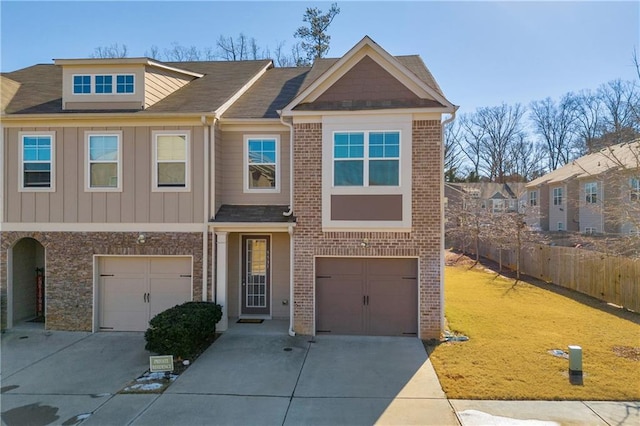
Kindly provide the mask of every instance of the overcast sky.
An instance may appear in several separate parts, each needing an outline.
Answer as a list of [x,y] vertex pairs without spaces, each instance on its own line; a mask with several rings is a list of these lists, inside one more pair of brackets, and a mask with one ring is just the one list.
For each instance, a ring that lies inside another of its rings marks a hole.
[[[639,81],[632,60],[634,47],[640,51],[640,2],[541,1],[537,2],[437,1],[396,2],[338,1],[341,11],[329,28],[331,39],[330,57],[341,56],[367,34],[392,55],[419,54],[432,72],[450,101],[461,106],[461,112],[469,112],[478,107],[517,102],[525,104],[548,96],[556,98],[567,92],[588,88],[595,89],[601,84],[616,78]],[[306,7],[318,7],[326,12],[331,3],[299,1],[282,2],[152,1],[91,1],[43,2],[2,0],[0,4],[1,22],[0,70],[7,72],[41,63],[52,63],[52,58],[80,58],[90,56],[96,47],[117,43],[126,45],[130,56],[143,56],[153,44],[163,51],[174,43],[201,48],[214,47],[219,35],[236,36],[241,32],[272,49],[283,40],[287,49],[296,41],[292,35],[300,24]]]

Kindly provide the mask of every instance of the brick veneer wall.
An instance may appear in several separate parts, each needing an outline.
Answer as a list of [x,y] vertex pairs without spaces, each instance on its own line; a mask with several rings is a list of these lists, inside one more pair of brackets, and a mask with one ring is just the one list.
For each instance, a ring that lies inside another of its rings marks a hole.
[[93,316],[93,255],[139,255],[143,256],[170,255],[193,256],[193,300],[201,300],[202,292],[202,233],[167,233],[145,232],[146,244],[136,244],[139,233],[125,232],[2,232],[0,260],[2,265],[0,272],[1,293],[3,302],[1,316],[2,329],[6,328],[7,322],[6,298],[7,292],[7,262],[9,249],[22,238],[29,237],[38,241],[45,247],[46,319],[45,325],[47,329],[64,330],[91,331]]
[[[419,315],[420,339],[439,338],[443,325],[441,321],[443,308],[440,297],[441,267],[441,201],[440,184],[442,177],[441,152],[441,123],[436,120],[413,121],[412,130],[413,135],[412,150],[413,161],[412,180],[412,232],[322,232],[322,182],[322,125],[318,123],[295,124],[294,161],[294,210],[297,220],[294,238],[294,330],[302,334],[312,334],[316,328],[313,322],[314,302],[314,256],[396,256],[417,257],[419,261]],[[363,239],[369,239],[368,247],[360,246]]]

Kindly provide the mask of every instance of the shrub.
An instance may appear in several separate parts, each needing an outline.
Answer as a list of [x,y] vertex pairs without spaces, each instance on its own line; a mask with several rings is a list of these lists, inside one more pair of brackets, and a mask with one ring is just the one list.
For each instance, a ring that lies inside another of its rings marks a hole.
[[216,324],[220,321],[222,314],[221,305],[209,302],[188,302],[177,305],[158,314],[150,320],[150,326],[145,333],[146,344],[145,348],[149,351],[160,354],[172,355],[184,359],[192,358],[206,346],[215,333]]

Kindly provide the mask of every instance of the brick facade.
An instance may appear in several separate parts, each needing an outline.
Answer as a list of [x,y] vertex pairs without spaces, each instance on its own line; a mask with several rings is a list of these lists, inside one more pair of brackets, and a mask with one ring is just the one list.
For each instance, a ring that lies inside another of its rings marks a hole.
[[[138,233],[128,232],[3,232],[0,247],[0,261],[2,265],[7,265],[9,249],[22,238],[30,237],[38,241],[45,247],[46,317],[45,328],[59,330],[91,331],[93,319],[93,255],[144,256],[172,255],[193,256],[193,300],[202,300],[202,233],[169,233],[145,232],[146,240],[144,244],[137,244]],[[1,315],[3,330],[7,324],[6,296],[7,292],[7,268],[0,268],[1,293],[3,302]]]
[[[294,146],[294,210],[297,220],[294,238],[295,255],[294,264],[294,330],[302,334],[313,334],[315,330],[314,319],[315,300],[314,287],[314,256],[362,256],[383,257],[388,256],[417,257],[419,261],[419,315],[420,339],[439,338],[442,329],[441,280],[442,273],[441,252],[442,235],[441,190],[442,171],[441,156],[441,123],[437,120],[413,121],[412,130],[413,139],[412,144],[412,232],[322,232],[322,125],[318,123],[294,124],[295,137]],[[368,238],[368,247],[362,247],[360,243]]]

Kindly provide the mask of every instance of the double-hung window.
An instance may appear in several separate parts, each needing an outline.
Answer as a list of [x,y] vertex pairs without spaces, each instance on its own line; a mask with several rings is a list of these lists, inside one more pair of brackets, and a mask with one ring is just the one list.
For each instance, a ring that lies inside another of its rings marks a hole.
[[54,136],[52,133],[38,133],[29,134],[21,134],[21,162],[20,166],[21,180],[21,190],[37,190],[50,191],[54,190],[53,181]]
[[87,160],[86,173],[87,189],[90,191],[121,191],[121,149],[121,132],[86,132]]
[[153,190],[160,191],[172,191],[187,190],[189,186],[189,134],[185,132],[154,132],[154,168],[153,172],[154,186]]
[[597,193],[598,189],[597,186],[597,182],[589,182],[585,184],[585,200],[587,204],[593,204],[597,203]]
[[563,194],[562,187],[558,187],[553,189],[553,205],[557,206],[561,206],[562,204],[563,198]]
[[400,160],[400,133],[396,131],[384,132],[367,131],[363,132],[334,132],[333,137],[333,186],[399,186]]
[[245,136],[245,168],[244,172],[245,192],[263,192],[265,191],[278,192],[280,187],[278,166],[279,162],[278,147],[279,138],[275,136]]
[[640,201],[640,178],[631,178],[629,184],[630,182],[630,200],[635,201]]
[[532,208],[533,207],[537,206],[537,195],[538,195],[537,191],[530,191],[529,194],[529,204]]

